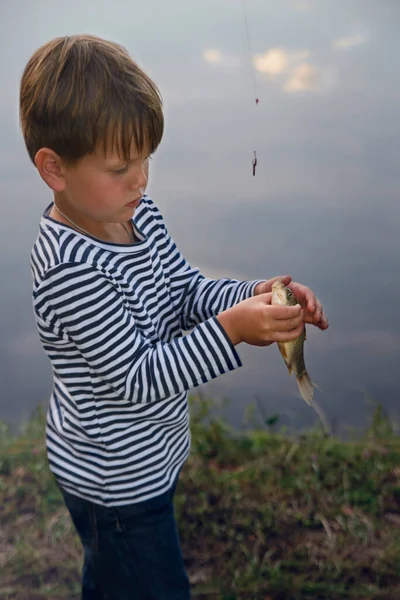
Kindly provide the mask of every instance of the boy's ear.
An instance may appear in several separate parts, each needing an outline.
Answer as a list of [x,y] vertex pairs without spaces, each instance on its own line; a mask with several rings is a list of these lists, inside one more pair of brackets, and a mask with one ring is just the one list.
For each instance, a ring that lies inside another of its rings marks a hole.
[[66,183],[64,175],[63,163],[59,155],[49,148],[42,148],[35,154],[35,163],[40,175],[47,185],[55,192],[60,192],[64,190]]

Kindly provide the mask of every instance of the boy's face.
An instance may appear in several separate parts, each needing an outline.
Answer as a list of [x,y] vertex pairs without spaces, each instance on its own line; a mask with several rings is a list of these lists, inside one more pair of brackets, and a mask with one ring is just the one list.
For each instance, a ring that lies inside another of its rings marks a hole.
[[102,222],[123,222],[132,217],[147,187],[149,168],[149,156],[143,157],[132,151],[130,161],[123,160],[116,153],[105,155],[99,150],[94,153],[85,156],[72,166],[64,166],[64,173],[65,186],[61,194],[65,200],[76,210],[85,214],[87,218]]

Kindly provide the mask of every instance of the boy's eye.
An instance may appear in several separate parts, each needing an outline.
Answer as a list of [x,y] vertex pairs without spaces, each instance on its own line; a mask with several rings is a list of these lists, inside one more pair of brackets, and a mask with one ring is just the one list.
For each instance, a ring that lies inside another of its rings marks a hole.
[[[120,169],[114,170],[113,173],[117,175],[121,175],[125,174],[128,170],[129,168],[129,164],[126,165]],[[142,159],[142,163],[146,163],[149,159],[150,161],[152,157],[153,156],[149,155]]]
[[126,166],[120,169],[114,171],[115,174],[120,175],[124,174],[125,173],[128,171],[128,165],[126,165]]

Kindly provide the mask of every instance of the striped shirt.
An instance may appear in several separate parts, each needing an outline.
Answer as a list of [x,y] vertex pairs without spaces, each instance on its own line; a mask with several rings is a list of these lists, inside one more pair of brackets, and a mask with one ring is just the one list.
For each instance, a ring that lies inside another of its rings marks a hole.
[[208,280],[184,259],[169,234],[159,210],[151,199],[144,195],[132,221],[138,243],[128,245],[109,243],[82,233],[49,217],[51,203],[42,215],[39,233],[30,255],[33,281],[33,308],[41,343],[51,362],[53,373],[53,387],[47,412],[46,441],[50,469],[62,487],[80,497],[108,507],[138,502],[160,495],[169,489],[189,453],[190,439],[187,391],[241,366],[241,361],[234,347],[216,318],[218,313],[253,295],[257,281],[245,282],[228,279]]

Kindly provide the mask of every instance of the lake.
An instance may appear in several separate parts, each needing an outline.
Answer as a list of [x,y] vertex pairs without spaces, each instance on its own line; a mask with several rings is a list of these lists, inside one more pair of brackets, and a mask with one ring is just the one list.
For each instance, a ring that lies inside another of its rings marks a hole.
[[[3,3],[0,30],[2,98],[0,109],[0,189],[3,213],[0,223],[0,367],[1,389],[0,417],[15,424],[25,420],[38,403],[46,404],[52,385],[50,364],[38,341],[31,305],[30,249],[36,237],[40,215],[52,197],[29,161],[18,125],[19,82],[25,64],[36,48],[55,36],[89,32],[122,43],[159,86],[164,99],[166,126],[164,139],[153,160],[148,193],[160,207],[172,235],[187,260],[209,277],[266,278],[285,273],[312,288],[322,301],[331,326],[325,333],[309,326],[305,354],[309,373],[322,390],[315,393],[336,430],[364,427],[378,401],[395,421],[400,417],[400,321],[398,317],[400,292],[400,147],[399,106],[400,4],[395,0],[278,0],[126,1],[49,2]],[[200,388],[201,394],[230,401],[224,415],[234,426],[242,426],[245,412],[254,404],[255,418],[262,419],[279,413],[282,423],[294,428],[308,427],[316,421],[315,413],[301,400],[275,345],[261,349],[242,344],[237,348],[245,366]],[[255,177],[251,172],[254,149],[258,160]]]

